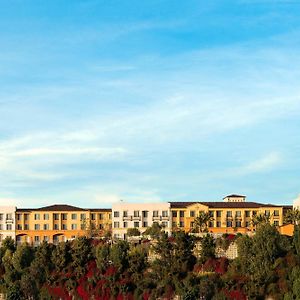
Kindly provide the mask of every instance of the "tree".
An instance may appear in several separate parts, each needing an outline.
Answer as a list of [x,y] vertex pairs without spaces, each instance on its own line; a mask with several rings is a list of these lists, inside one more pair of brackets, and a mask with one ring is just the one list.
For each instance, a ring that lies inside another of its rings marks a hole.
[[96,248],[95,256],[96,258],[96,262],[98,269],[102,272],[106,270],[110,263],[110,246],[107,244],[99,244]]
[[147,255],[146,251],[140,246],[136,247],[133,247],[129,252],[129,268],[128,270],[134,280],[134,282],[139,283],[142,279],[144,275],[144,272],[148,266]]
[[112,245],[110,252],[110,258],[112,262],[112,263],[118,270],[121,273],[128,268],[129,265],[128,258],[129,245],[128,242],[121,240],[116,243]]
[[215,256],[215,253],[216,245],[215,241],[212,235],[208,234],[207,234],[201,238],[201,249],[200,254],[201,262],[204,263],[207,259],[216,257]]
[[25,269],[29,267],[34,258],[34,251],[32,247],[26,244],[21,244],[14,253],[12,259],[12,264],[14,268],[17,272],[22,273]]
[[136,236],[140,236],[141,233],[140,232],[138,228],[128,228],[127,230],[127,234],[129,237]]
[[71,256],[71,251],[70,242],[62,242],[55,246],[51,256],[51,260],[57,271],[63,271],[70,263],[72,259]]
[[297,209],[288,209],[284,217],[284,223],[288,224],[299,225],[300,223],[300,211]]
[[300,256],[300,229],[300,225],[296,225],[294,229],[293,239],[293,243],[297,254]]
[[149,236],[153,239],[158,239],[161,235],[163,233],[162,229],[163,229],[161,225],[155,222],[155,223],[152,224],[152,226],[147,228],[143,234],[144,235],[151,235]]
[[252,223],[254,227],[258,227],[259,225],[263,225],[269,223],[270,223],[270,215],[265,215],[267,214],[259,213],[261,214],[257,214],[252,217]]
[[84,274],[86,265],[93,256],[91,250],[92,250],[91,246],[90,239],[89,239],[85,237],[79,237],[72,241],[71,246],[71,250],[72,266],[74,267],[76,275],[80,276]]
[[208,223],[214,220],[214,219],[210,214],[209,212],[205,212],[201,211],[197,217],[195,218],[194,223],[194,227],[199,233],[202,232],[207,232],[208,230]]

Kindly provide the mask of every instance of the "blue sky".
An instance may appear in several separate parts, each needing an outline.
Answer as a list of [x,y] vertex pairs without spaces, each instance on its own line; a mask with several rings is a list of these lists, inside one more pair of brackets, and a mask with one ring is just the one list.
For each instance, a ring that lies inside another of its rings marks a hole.
[[0,204],[17,204],[21,207],[40,206],[56,203],[66,203],[86,207],[107,207],[120,199],[127,201],[217,201],[229,193],[247,194],[249,201],[289,204],[300,194],[300,2],[291,0],[181,1],[61,1],[29,1],[13,0],[0,3]]

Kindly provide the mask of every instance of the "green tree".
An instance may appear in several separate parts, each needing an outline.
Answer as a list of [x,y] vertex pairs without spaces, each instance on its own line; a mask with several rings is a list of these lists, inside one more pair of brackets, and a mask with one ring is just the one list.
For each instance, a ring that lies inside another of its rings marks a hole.
[[163,233],[162,229],[163,229],[161,225],[155,222],[156,223],[153,223],[151,227],[149,227],[144,231],[143,235],[147,236],[148,235],[153,239],[158,239],[161,235]]
[[116,243],[112,245],[110,252],[110,258],[112,262],[112,263],[118,270],[121,273],[128,268],[129,264],[128,257],[129,246],[128,242],[121,240]]
[[294,229],[293,239],[293,243],[297,254],[300,256],[300,226],[298,225],[296,225]]
[[29,267],[34,258],[34,249],[30,246],[27,244],[21,244],[14,253],[12,258],[12,262],[13,266],[17,272],[22,273],[25,269]]
[[288,209],[284,217],[284,223],[289,224],[299,225],[300,221],[300,211],[297,209]]
[[107,244],[99,244],[96,248],[95,254],[97,267],[102,272],[106,270],[110,263],[110,246]]
[[210,214],[209,212],[205,212],[201,211],[197,217],[195,218],[194,223],[194,229],[198,231],[199,233],[202,232],[207,232],[208,230],[208,223],[214,220],[214,219]]
[[200,259],[203,264],[207,259],[216,257],[215,256],[216,244],[214,239],[212,235],[208,234],[204,235],[201,240],[201,244]]
[[71,253],[72,263],[71,263],[74,268],[75,272],[77,276],[81,276],[84,274],[86,265],[93,257],[90,239],[89,239],[85,237],[79,237],[72,241],[71,246]]
[[127,236],[131,237],[134,236],[140,236],[141,234],[138,228],[128,228],[127,231]]
[[55,247],[52,252],[51,257],[51,261],[55,268],[59,271],[63,271],[70,263],[72,259],[71,254],[71,249],[70,242],[62,242],[55,246]]

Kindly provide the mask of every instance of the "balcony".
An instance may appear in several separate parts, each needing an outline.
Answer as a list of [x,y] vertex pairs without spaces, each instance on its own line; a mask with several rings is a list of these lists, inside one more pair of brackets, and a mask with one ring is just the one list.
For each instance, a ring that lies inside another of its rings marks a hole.
[[155,221],[161,221],[162,217],[160,216],[153,216],[152,220]]
[[169,216],[162,216],[161,219],[164,220],[169,220]]
[[7,218],[6,221],[7,224],[11,224],[15,222],[14,221],[12,218]]
[[139,216],[132,216],[132,221],[141,221],[141,217]]

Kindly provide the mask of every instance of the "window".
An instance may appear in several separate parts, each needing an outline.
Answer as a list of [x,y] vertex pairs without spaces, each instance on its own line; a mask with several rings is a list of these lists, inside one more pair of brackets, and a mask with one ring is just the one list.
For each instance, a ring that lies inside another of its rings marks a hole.
[[214,217],[214,211],[209,211],[209,213],[210,217]]
[[195,211],[190,211],[190,217],[195,217]]
[[77,230],[77,224],[71,224],[71,229],[73,230]]
[[17,219],[18,221],[22,220],[22,215],[21,214],[17,214]]
[[252,215],[255,216],[257,215],[257,211],[252,211]]
[[18,224],[17,226],[17,230],[22,230],[22,225]]
[[128,211],[123,211],[123,217],[128,217]]
[[104,229],[104,228],[103,224],[99,224],[99,228],[100,230]]
[[80,224],[81,231],[82,230],[86,230],[86,225],[87,224],[84,223]]
[[265,214],[266,216],[270,216],[270,210],[265,210]]
[[62,216],[62,220],[67,220],[67,213],[63,213]]
[[232,221],[227,221],[226,224],[227,227],[232,227]]
[[159,212],[157,211],[159,210],[155,210],[154,212],[153,210],[153,217],[158,217]]
[[237,217],[241,217],[241,211],[236,211],[235,217],[236,216]]
[[148,216],[148,211],[143,211],[142,214],[143,214],[143,218],[147,218]]
[[221,222],[219,221],[216,222],[216,227],[221,227]]
[[103,220],[103,214],[101,213],[99,213],[99,220]]
[[179,222],[179,227],[184,227],[184,222],[182,221]]
[[77,218],[77,214],[73,213],[71,216],[72,221],[73,220],[76,220]]
[[67,224],[62,224],[62,230],[67,230]]
[[0,221],[4,220],[3,219],[3,214],[1,212],[0,217]]
[[85,213],[81,213],[80,216],[80,220],[85,220],[86,218],[86,214]]
[[123,222],[123,226],[124,228],[128,228],[128,222]]
[[96,220],[96,215],[97,214],[93,213],[91,215],[91,220]]
[[47,213],[48,214],[44,214],[43,217],[44,220],[49,220],[49,214]]
[[277,220],[275,220],[274,223],[275,226],[279,226],[279,221]]
[[139,211],[134,211],[134,217],[139,217]]
[[163,223],[162,221],[162,227],[166,228],[167,226],[168,228],[168,222],[164,221]]
[[10,213],[6,214],[6,220],[12,220],[13,218],[12,219],[12,215],[13,214]]
[[134,222],[134,227],[137,228],[139,227],[139,222]]
[[[279,216],[279,210],[274,210],[274,216]],[[274,225],[275,225],[275,224],[274,223]]]
[[7,224],[6,227],[7,230],[12,230],[12,224]]
[[245,224],[246,227],[250,227],[250,222],[248,221],[246,221]]
[[173,218],[177,217],[177,211],[172,211],[172,216]]
[[40,214],[34,214],[34,220],[40,220]]
[[35,224],[34,227],[35,230],[40,230],[40,224]]
[[54,213],[54,220],[59,220],[59,214],[58,213]]
[[43,228],[45,229],[43,230],[49,230],[49,224],[44,224]]
[[184,211],[180,211],[180,216],[181,218],[184,217]]
[[24,226],[24,230],[29,230],[29,224],[25,224]]
[[148,222],[144,221],[143,223],[143,227],[148,227]]
[[241,227],[241,221],[236,221],[236,227]]
[[117,218],[119,217],[119,211],[114,211],[114,217]]
[[214,227],[214,224],[211,220],[209,223],[209,227]]
[[246,217],[250,217],[250,211],[245,211],[245,215]]
[[172,222],[172,227],[176,228],[177,227],[177,223],[176,222]]
[[119,228],[119,222],[114,222],[114,228]]
[[221,217],[221,211],[216,211],[216,215],[217,217]]
[[24,220],[27,221],[29,219],[29,215],[28,214],[24,214]]
[[[227,211],[226,217],[227,216],[228,217],[232,217],[232,211]],[[227,225],[227,227],[228,227],[228,226]]]
[[48,236],[44,236],[44,241],[47,242],[49,241],[49,237]]
[[108,214],[110,221],[112,218],[112,214],[110,212],[109,215]]
[[58,224],[54,224],[54,230],[59,230],[59,225]]
[[39,242],[40,241],[40,237],[39,236],[35,236],[34,239],[35,242]]
[[169,211],[166,210],[162,211],[162,217],[168,217],[168,212]]

